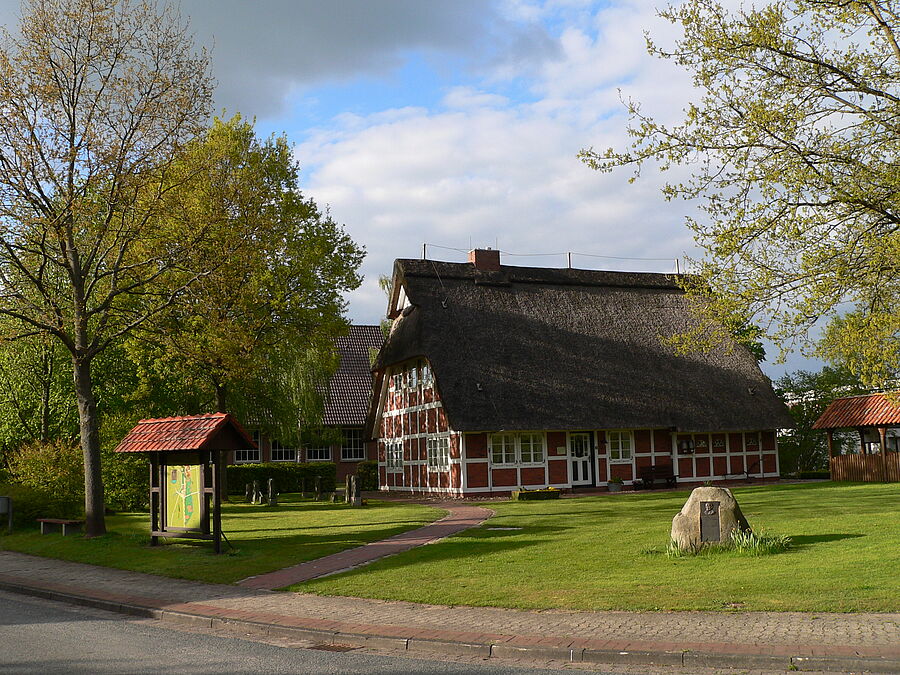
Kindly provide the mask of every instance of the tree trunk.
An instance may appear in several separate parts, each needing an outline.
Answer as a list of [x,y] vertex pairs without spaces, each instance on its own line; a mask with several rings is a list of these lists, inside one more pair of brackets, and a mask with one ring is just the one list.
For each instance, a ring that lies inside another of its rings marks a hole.
[[226,413],[226,388],[224,384],[215,383],[216,405],[216,412]]
[[45,345],[43,355],[43,370],[42,374],[43,378],[42,384],[40,418],[40,440],[46,443],[49,439],[50,434],[49,430],[50,424],[50,400],[53,372],[53,359],[52,346]]
[[106,533],[104,506],[104,490],[102,481],[99,434],[99,422],[95,397],[93,393],[90,358],[74,356],[73,361],[74,378],[78,407],[81,443],[84,459],[85,481],[85,536],[90,537],[99,536]]

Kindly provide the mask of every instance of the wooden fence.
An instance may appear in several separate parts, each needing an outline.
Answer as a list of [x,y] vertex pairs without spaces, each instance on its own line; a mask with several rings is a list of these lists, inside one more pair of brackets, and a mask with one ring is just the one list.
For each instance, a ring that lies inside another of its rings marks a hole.
[[870,455],[855,454],[851,455],[839,455],[831,458],[831,475],[833,481],[888,482],[900,482],[900,452],[888,452],[884,454]]

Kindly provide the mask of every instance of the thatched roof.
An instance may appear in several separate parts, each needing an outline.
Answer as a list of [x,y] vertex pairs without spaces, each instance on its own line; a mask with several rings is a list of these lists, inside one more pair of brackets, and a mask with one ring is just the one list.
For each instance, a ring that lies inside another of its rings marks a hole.
[[399,260],[395,262],[394,285],[401,284],[411,304],[397,319],[375,365],[375,371],[420,355],[429,358],[452,429],[463,431],[669,427],[687,431],[775,429],[792,426],[791,418],[751,354],[739,345],[723,345],[710,352],[680,356],[660,338],[688,329],[693,321],[683,292],[668,275],[502,266],[500,272],[477,271],[472,265],[421,260]]

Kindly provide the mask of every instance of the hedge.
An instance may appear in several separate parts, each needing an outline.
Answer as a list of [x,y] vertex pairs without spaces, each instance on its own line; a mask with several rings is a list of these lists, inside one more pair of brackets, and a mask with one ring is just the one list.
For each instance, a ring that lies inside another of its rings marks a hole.
[[279,493],[301,492],[302,482],[306,478],[306,487],[309,492],[313,489],[316,476],[321,476],[321,492],[334,492],[336,481],[336,465],[330,462],[292,463],[271,462],[256,464],[239,464],[227,466],[227,485],[229,494],[244,494],[246,484],[257,480],[264,492],[269,478],[274,479],[274,490]]
[[530,490],[522,489],[511,492],[511,499],[517,501],[538,500],[559,499],[562,493],[556,489],[550,488],[548,489],[542,489]]
[[826,470],[822,471],[802,471],[798,473],[798,478],[803,479],[830,479],[831,476],[829,471]]
[[379,489],[378,463],[375,461],[362,461],[357,466],[357,475],[360,482],[360,490],[371,491],[375,491]]
[[[72,502],[38,489],[22,485],[10,484],[0,484],[0,496],[6,496],[12,498],[13,510],[13,522],[14,528],[37,528],[37,518],[84,518],[83,506],[76,506]],[[5,514],[0,525],[0,533],[5,532],[6,525]]]

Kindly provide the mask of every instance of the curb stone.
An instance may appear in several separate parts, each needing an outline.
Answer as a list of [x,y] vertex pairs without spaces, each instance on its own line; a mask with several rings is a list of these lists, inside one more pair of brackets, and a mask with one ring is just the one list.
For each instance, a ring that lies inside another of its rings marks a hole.
[[900,673],[900,658],[825,656],[792,656],[789,648],[781,655],[718,652],[655,650],[607,650],[576,647],[555,647],[543,645],[514,645],[504,641],[479,643],[416,637],[417,628],[408,628],[408,637],[398,636],[398,627],[385,628],[391,635],[363,634],[286,625],[132,604],[0,580],[0,590],[142,618],[148,618],[175,625],[222,629],[236,633],[293,639],[321,645],[344,645],[380,648],[402,651],[460,656],[566,661],[602,664],[667,665],[678,667],[758,668],[783,670],[853,672]]

